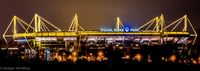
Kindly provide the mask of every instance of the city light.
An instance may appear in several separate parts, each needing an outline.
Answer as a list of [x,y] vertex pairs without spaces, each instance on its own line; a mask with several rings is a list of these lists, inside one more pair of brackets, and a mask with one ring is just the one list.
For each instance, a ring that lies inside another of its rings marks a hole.
[[171,55],[170,58],[171,61],[174,62],[176,61],[176,55]]
[[77,56],[77,52],[72,52],[73,57],[74,56]]
[[129,59],[131,57],[128,55],[126,55],[126,58]]
[[142,55],[138,53],[135,55],[135,59],[140,62],[142,58]]
[[164,61],[165,59],[165,57],[160,58]]
[[104,53],[101,51],[99,51],[98,54],[98,56],[104,56]]

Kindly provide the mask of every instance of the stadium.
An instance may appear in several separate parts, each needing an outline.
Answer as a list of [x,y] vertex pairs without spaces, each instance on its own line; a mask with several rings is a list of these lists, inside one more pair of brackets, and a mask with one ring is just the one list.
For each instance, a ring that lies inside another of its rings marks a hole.
[[[35,58],[38,54],[40,58],[46,61],[51,61],[55,59],[55,58],[59,61],[65,61],[68,59],[72,59],[72,61],[76,61],[78,59],[86,59],[89,61],[98,60],[100,61],[105,60],[109,60],[113,57],[119,57],[122,59],[128,59],[140,61],[142,59],[151,63],[153,54],[159,54],[161,51],[163,55],[159,56],[158,59],[175,61],[174,60],[179,57],[175,55],[185,55],[183,54],[190,55],[190,50],[189,46],[194,44],[197,37],[197,34],[190,21],[186,15],[169,24],[165,24],[164,15],[158,16],[149,21],[137,28],[133,28],[129,27],[123,25],[123,23],[119,17],[116,18],[116,28],[100,28],[99,30],[93,31],[87,30],[79,24],[78,16],[76,13],[68,29],[62,30],[55,25],[45,19],[37,14],[35,14],[32,20],[28,23],[16,16],[13,17],[10,23],[5,31],[3,35],[4,41],[8,44],[10,51],[20,50],[16,53],[20,53],[22,56],[19,58],[26,59]],[[119,51],[118,53],[114,53],[113,51]],[[182,28],[178,27],[182,25]],[[170,48],[165,48],[165,46],[168,47]],[[184,58],[183,56],[179,58]],[[113,58],[114,60],[118,58]]]

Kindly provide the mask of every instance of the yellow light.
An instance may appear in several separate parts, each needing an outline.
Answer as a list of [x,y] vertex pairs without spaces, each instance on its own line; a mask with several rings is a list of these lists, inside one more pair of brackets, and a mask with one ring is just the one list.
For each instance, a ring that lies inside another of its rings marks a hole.
[[135,55],[136,60],[141,61],[142,57],[142,55],[138,53],[138,54]]
[[77,57],[73,57],[72,59],[74,63],[75,62],[77,61]]
[[63,55],[66,55],[66,53],[63,53]]
[[77,56],[77,52],[72,52],[73,57],[74,56]]
[[100,51],[96,54],[98,54],[97,59],[97,61],[102,61],[104,57],[104,53],[101,51]]
[[103,56],[104,55],[102,51],[99,51],[98,54],[98,56]]
[[62,60],[61,56],[57,53],[56,52],[55,59],[56,59],[60,62],[61,60],[62,62]]
[[173,54],[170,58],[170,59],[172,62],[176,61],[176,56],[174,55]]
[[69,54],[68,59],[72,59],[72,56],[70,55]]
[[193,60],[192,59],[192,63],[196,65],[197,63],[197,61]]

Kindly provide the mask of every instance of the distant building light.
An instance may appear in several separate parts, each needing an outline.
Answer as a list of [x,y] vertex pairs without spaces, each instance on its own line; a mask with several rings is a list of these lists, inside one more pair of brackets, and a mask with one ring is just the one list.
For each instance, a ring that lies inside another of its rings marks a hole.
[[138,54],[135,55],[135,59],[139,61],[141,61],[142,57],[142,55],[138,53]]
[[101,51],[100,50],[97,54],[99,55],[97,56],[104,56],[104,53]]
[[72,52],[73,57],[74,56],[77,56],[77,52],[73,51],[75,52]]
[[1,48],[1,50],[6,50],[8,48]]
[[136,47],[140,46],[138,45],[140,44],[135,44]]
[[170,58],[170,59],[172,62],[176,61],[176,56],[174,55],[173,54]]

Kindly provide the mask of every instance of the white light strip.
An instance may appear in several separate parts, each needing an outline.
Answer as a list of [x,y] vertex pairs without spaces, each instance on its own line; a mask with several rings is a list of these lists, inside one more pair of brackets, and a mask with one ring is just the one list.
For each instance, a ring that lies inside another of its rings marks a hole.
[[38,41],[57,41],[57,38],[55,37],[36,37],[35,40]]
[[78,39],[75,37],[66,37],[62,40],[67,41],[73,41]]

